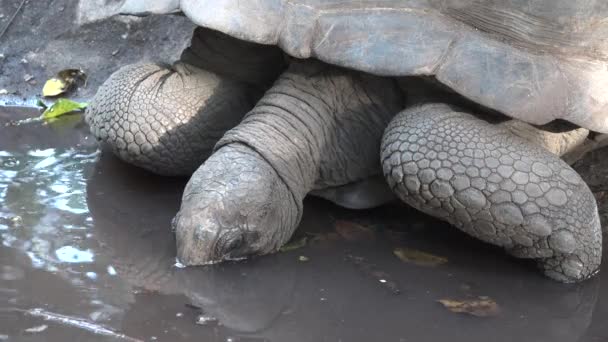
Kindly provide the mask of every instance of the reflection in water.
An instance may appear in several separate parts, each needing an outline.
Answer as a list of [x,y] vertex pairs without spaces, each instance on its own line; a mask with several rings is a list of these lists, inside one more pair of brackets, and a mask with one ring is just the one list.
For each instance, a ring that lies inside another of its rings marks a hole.
[[[46,340],[106,340],[83,329],[3,310],[40,308],[141,340],[178,341],[195,340],[217,341],[368,341],[372,340],[403,341],[601,341],[608,336],[603,322],[608,314],[608,287],[597,278],[579,285],[559,285],[538,275],[535,268],[465,236],[454,229],[400,206],[361,212],[342,210],[321,201],[307,201],[305,216],[298,234],[310,233],[329,238],[293,251],[233,264],[181,269],[174,267],[175,249],[169,221],[177,210],[185,180],[160,178],[130,167],[103,153],[101,158],[83,126],[57,132],[53,128],[34,124],[0,128],[0,260],[0,335],[25,336],[25,329],[47,323],[50,328],[41,333]],[[449,312],[436,302],[439,298],[463,298],[487,295],[498,301],[503,313],[487,320]],[[403,263],[391,253],[395,247],[415,248],[448,258],[448,263],[431,269]],[[373,227],[373,237],[360,241],[344,241],[331,234],[335,220],[347,220]],[[348,256],[374,264],[373,272],[385,274],[400,287],[401,293],[395,296],[378,282],[378,278],[363,271]],[[194,324],[199,315],[210,320],[206,325]]]
[[[80,250],[74,247],[70,246],[63,246],[55,251],[56,256],[58,260],[62,262],[73,263],[89,263],[93,262],[93,253],[89,250]],[[88,272],[89,274],[94,272]]]

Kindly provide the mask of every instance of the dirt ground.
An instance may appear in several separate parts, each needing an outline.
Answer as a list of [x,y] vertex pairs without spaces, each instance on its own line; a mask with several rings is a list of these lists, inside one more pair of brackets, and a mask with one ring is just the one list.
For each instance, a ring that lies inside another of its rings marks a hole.
[[[97,88],[111,73],[121,66],[141,61],[171,62],[177,59],[182,50],[188,43],[194,26],[183,16],[173,15],[144,17],[120,16],[108,19],[99,20],[99,18],[108,16],[116,9],[117,0],[26,0],[0,39],[0,105],[15,105],[33,103],[35,98],[40,92],[45,81],[59,71],[68,68],[81,68],[88,76],[87,85],[70,94],[71,98],[87,99],[94,95]],[[23,0],[1,0],[0,5],[0,33],[5,28],[21,4]]]

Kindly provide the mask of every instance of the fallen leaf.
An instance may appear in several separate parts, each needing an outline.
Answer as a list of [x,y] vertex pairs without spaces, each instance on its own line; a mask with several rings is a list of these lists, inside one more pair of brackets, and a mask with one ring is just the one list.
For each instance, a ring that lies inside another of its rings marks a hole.
[[43,109],[49,108],[48,107],[41,99],[37,99],[37,103],[36,101],[37,106],[41,107]]
[[414,249],[406,248],[396,248],[393,252],[401,261],[414,264],[420,266],[430,267],[434,267],[448,262],[448,259],[425,252]]
[[307,237],[303,237],[294,241],[291,241],[280,248],[280,252],[285,252],[295,250],[303,247],[306,246],[308,238]]
[[45,110],[42,115],[42,119],[53,119],[66,114],[78,111],[84,110],[88,105],[87,103],[81,103],[66,99],[58,99],[56,102]]
[[313,233],[307,232],[306,234],[311,237],[310,238],[309,243],[320,244],[325,244],[334,242],[340,239],[340,235],[334,232],[324,233]]
[[374,232],[369,228],[349,221],[339,220],[335,224],[335,230],[340,236],[346,240],[351,241],[370,240],[374,238]]
[[45,82],[45,85],[43,86],[42,95],[45,97],[55,96],[59,95],[63,93],[67,90],[69,86],[63,81],[59,79],[53,78],[51,78]]
[[46,97],[50,97],[59,95],[66,92],[70,89],[79,81],[86,81],[86,74],[82,70],[78,69],[65,69],[58,72],[56,76],[46,81],[42,91],[42,95]]
[[458,313],[464,313],[479,317],[492,317],[497,315],[500,313],[500,309],[497,303],[489,297],[482,296],[475,299],[460,300],[448,299],[442,299],[438,300],[444,307],[453,312]]

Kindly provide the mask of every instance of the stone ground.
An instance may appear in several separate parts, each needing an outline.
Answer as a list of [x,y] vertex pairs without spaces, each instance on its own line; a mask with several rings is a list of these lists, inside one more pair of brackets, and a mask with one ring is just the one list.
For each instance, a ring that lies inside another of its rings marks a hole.
[[[60,70],[70,68],[81,68],[88,76],[86,87],[81,87],[69,96],[74,98],[87,99],[94,95],[97,88],[111,73],[121,66],[140,61],[150,61],[171,62],[177,58],[188,42],[194,27],[187,18],[175,15],[144,17],[146,18],[121,16],[109,19],[97,20],[101,17],[108,17],[117,5],[115,0],[26,0],[5,33],[0,38],[0,92],[5,94],[0,96],[0,105],[15,105],[32,103],[32,98],[39,94],[45,81]],[[5,28],[23,0],[1,0],[0,5],[0,31]]]
[[[120,1],[114,0],[1,0],[0,5],[0,31],[10,23],[7,29],[0,37],[0,105],[31,105],[35,103],[45,81],[61,69],[80,68],[89,76],[86,85],[69,94],[71,98],[87,100],[93,96],[97,88],[110,74],[121,66],[140,61],[156,61],[169,63],[177,59],[183,48],[187,45],[194,26],[187,18],[177,15],[138,17],[126,16],[108,17],[115,12]],[[589,154],[574,166],[588,183],[599,201],[603,225],[607,228],[608,218],[608,147]],[[17,11],[23,1],[23,6]]]

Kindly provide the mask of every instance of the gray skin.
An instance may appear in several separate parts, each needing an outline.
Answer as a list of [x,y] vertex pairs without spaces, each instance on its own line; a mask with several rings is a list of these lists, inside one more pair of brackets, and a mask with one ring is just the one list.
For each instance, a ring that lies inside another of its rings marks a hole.
[[[386,124],[400,103],[390,98],[398,98],[387,79],[361,82],[350,72],[312,62],[293,63],[239,125],[226,133],[216,146],[215,152],[194,174],[186,188],[176,223],[178,258],[187,265],[198,265],[274,252],[290,238],[301,217],[302,200],[307,193],[359,182],[376,174],[376,148]],[[601,231],[595,201],[587,186],[573,170],[555,154],[512,133],[505,125],[494,125],[441,104],[427,104],[409,109],[397,115],[388,127],[382,140],[382,166],[390,188],[405,202],[432,215],[448,221],[472,236],[504,248],[515,257],[538,259],[541,267],[547,276],[565,282],[586,279],[598,270],[601,258]]]
[[361,182],[367,183],[370,177],[380,174],[378,155],[382,133],[393,115],[403,107],[403,96],[394,80],[354,72],[313,61],[294,61],[238,126],[227,132],[217,144],[214,153],[193,175],[185,189],[181,207],[175,221],[178,255],[179,260],[188,265],[197,265],[244,258],[251,255],[267,254],[276,251],[290,239],[302,216],[302,200],[311,191],[320,191]]
[[504,126],[491,124],[444,104],[429,104],[404,110],[394,118],[383,136],[381,157],[384,173],[391,188],[403,201],[424,212],[447,221],[472,236],[503,248],[516,257],[537,259],[546,275],[559,281],[570,282],[586,278],[594,274],[600,266],[602,245],[601,229],[594,196],[579,175],[556,155],[514,134]]
[[127,162],[158,174],[170,176],[190,176],[211,153],[213,146],[227,130],[237,125],[247,111],[251,109],[266,89],[285,67],[285,60],[282,52],[276,47],[254,44],[239,40],[218,32],[198,27],[193,34],[191,46],[184,51],[179,61],[171,65],[143,63],[125,66],[113,74],[99,89],[84,116],[92,131],[100,142],[110,147],[116,156]]
[[[174,221],[178,257],[185,265],[202,265],[275,252],[292,237],[302,215],[302,198],[311,193],[348,207],[363,208],[380,205],[392,198],[389,189],[404,202],[451,223],[476,238],[502,247],[516,257],[537,259],[546,275],[563,282],[579,281],[590,277],[599,269],[602,239],[596,204],[588,188],[577,175],[558,155],[569,151],[589,134],[587,130],[552,133],[516,121],[482,120],[430,97],[396,115],[404,106],[404,94],[395,79],[378,77],[309,60],[294,60],[260,99],[272,76],[259,81],[256,76],[280,73],[285,60],[270,47],[245,43],[208,30],[199,30],[182,62],[168,71],[155,65],[128,67],[117,72],[103,86],[85,114],[93,133],[123,160],[163,175],[184,175],[196,170],[185,188],[180,210]],[[383,170],[387,183],[377,181]],[[257,104],[239,121],[257,99]],[[199,40],[211,42],[197,46]]]

